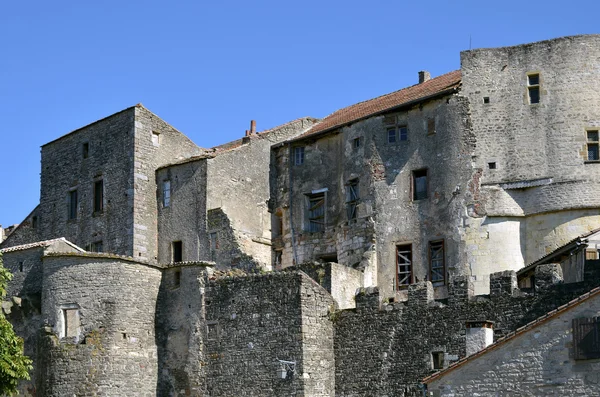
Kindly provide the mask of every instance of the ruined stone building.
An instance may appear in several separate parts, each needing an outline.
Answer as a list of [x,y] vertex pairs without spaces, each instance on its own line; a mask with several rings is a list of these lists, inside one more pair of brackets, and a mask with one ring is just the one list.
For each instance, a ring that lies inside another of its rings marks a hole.
[[[210,396],[292,395],[297,396],[408,396],[459,391],[444,380],[468,366],[463,360],[474,354],[496,354],[490,344],[566,303],[600,285],[598,249],[600,245],[599,157],[600,103],[600,34],[562,38],[512,47],[462,51],[460,69],[434,78],[420,71],[418,84],[337,111],[323,119],[301,118],[257,134],[254,121],[241,139],[210,149],[202,148],[139,104],[70,133],[42,146],[40,203],[0,244],[5,266],[15,274],[3,307],[36,364],[31,380],[20,387],[24,395],[64,396],[181,395]],[[574,350],[596,348],[577,344],[571,327],[564,324],[563,359],[584,372],[595,370]],[[576,382],[593,387],[599,378],[582,376]],[[443,368],[456,368],[437,379],[428,376]],[[585,318],[600,318],[600,312],[586,309]]]

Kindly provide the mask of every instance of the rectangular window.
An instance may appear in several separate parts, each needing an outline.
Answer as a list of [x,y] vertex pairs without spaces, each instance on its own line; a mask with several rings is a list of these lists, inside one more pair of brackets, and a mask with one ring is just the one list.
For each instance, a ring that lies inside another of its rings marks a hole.
[[540,81],[539,74],[530,74],[527,76],[528,80],[528,87],[529,104],[536,104],[540,102]]
[[89,144],[88,142],[84,142],[82,146],[82,157],[85,159],[89,157]]
[[354,138],[352,141],[352,145],[354,149],[358,149],[360,147],[361,143],[361,139],[359,136],[358,138]]
[[573,319],[573,338],[574,356],[575,360],[579,360],[600,359],[600,317],[594,317],[592,318],[579,318]]
[[210,247],[211,251],[214,251],[218,249],[218,244],[217,233],[215,232],[209,234],[210,243]]
[[99,253],[104,252],[103,249],[103,243],[102,241],[99,241],[92,243],[90,247],[90,251],[93,252]]
[[407,126],[403,125],[392,127],[391,127],[387,129],[387,142],[390,143],[395,143],[399,141],[407,141],[408,139],[408,130]]
[[416,170],[412,172],[412,187],[413,199],[414,201],[419,200],[426,199],[428,195],[427,169],[420,170]]
[[432,135],[436,133],[436,125],[435,120],[434,118],[430,118],[429,120],[428,118],[427,129],[427,133],[428,135]]
[[357,208],[359,197],[359,188],[358,179],[350,180],[346,186],[346,200],[347,214],[348,220],[353,220],[357,218]]
[[172,243],[172,261],[173,263],[182,262],[183,260],[182,241],[175,241],[173,242]]
[[440,240],[436,241],[429,242],[429,254],[430,276],[430,280],[433,284],[435,286],[443,285],[445,282],[445,258],[444,241]]
[[38,226],[38,218],[37,216],[33,216],[31,222],[31,224],[32,228],[36,229]]
[[432,352],[431,355],[432,355],[432,359],[433,369],[443,369],[444,367],[444,352]]
[[62,311],[62,322],[61,337],[77,337],[79,334],[80,321],[79,320],[79,309],[75,308],[63,308]]
[[171,185],[170,181],[166,180],[168,181],[163,181],[163,187],[162,191],[163,195],[163,207],[169,207],[170,205],[171,189]]
[[394,143],[397,141],[396,136],[396,129],[395,127],[393,128],[388,128],[387,131],[387,142],[390,143]]
[[299,165],[303,164],[304,160],[304,155],[305,149],[302,145],[302,147],[295,147],[294,150],[294,163],[295,165]]
[[413,283],[412,270],[412,245],[410,244],[396,246],[397,270],[397,289],[400,289],[409,285]]
[[73,190],[69,192],[68,200],[69,210],[68,215],[68,219],[75,219],[77,218],[78,206],[78,192],[77,190]]
[[408,139],[408,130],[407,126],[399,126],[398,129],[399,140],[402,141],[407,141]]
[[103,180],[99,180],[94,183],[94,213],[99,213],[103,211]]
[[308,227],[307,231],[312,232],[319,232],[324,231],[325,227],[325,193],[314,194],[308,195],[308,206],[307,210],[308,216]]
[[153,146],[158,147],[160,144],[160,133],[158,132],[153,131],[152,134],[152,142]]
[[174,273],[174,288],[179,288],[181,284],[181,270],[176,270]]
[[600,160],[599,145],[599,130],[591,130],[587,132],[587,161],[596,161]]

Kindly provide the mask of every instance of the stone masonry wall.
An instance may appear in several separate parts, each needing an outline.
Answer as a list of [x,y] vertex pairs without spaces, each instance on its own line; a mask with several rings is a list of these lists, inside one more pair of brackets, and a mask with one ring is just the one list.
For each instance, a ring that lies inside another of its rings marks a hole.
[[[42,316],[48,323],[43,332],[35,366],[40,369],[38,389],[41,396],[64,396],[68,395],[91,396],[156,395],[157,381],[157,349],[155,339],[155,308],[161,277],[159,269],[110,255],[72,254],[50,254],[44,258],[44,288],[42,296]],[[63,307],[78,307],[80,324],[77,337],[62,338]]]
[[536,276],[537,284],[535,294],[521,292],[516,286],[516,273],[508,271],[491,275],[490,296],[472,296],[473,286],[467,276],[455,277],[450,285],[448,301],[433,301],[433,288],[429,282],[416,284],[408,287],[408,302],[379,305],[379,291],[375,288],[362,290],[356,297],[357,309],[341,311],[335,315],[336,396],[421,396],[418,386],[421,379],[433,372],[432,352],[444,353],[445,366],[465,356],[466,352],[465,325],[467,321],[493,321],[495,338],[506,334],[586,292],[599,283],[597,276],[584,283],[554,285],[551,280],[556,279],[558,265],[544,265],[538,267]]
[[462,397],[482,395],[539,396],[600,396],[600,362],[596,360],[575,360],[573,349],[573,329],[572,320],[576,318],[590,318],[600,316],[600,297],[596,296],[575,307],[512,339],[479,357],[468,362],[428,384],[428,391],[434,396]]

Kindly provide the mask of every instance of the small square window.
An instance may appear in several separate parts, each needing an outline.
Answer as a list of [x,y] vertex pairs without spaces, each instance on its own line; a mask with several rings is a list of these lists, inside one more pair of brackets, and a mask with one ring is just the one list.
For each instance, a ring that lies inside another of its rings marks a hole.
[[489,104],[490,102],[490,98],[488,97],[483,97],[483,103],[485,104]]
[[527,86],[528,91],[529,103],[532,104],[536,104],[540,102],[540,78],[539,74],[530,74],[526,77],[528,78],[527,84],[528,82],[528,88]]
[[89,144],[88,142],[84,142],[82,146],[82,156],[85,160],[86,159],[89,157]]
[[420,170],[416,170],[412,172],[412,197],[414,201],[425,199],[428,197],[427,169]]
[[587,132],[587,161],[596,161],[600,160],[599,141],[599,130],[591,130]]
[[361,146],[361,138],[359,137],[352,139],[352,145],[355,150]]
[[295,147],[294,150],[294,165],[299,165],[303,164],[304,160],[305,151],[305,147],[301,146],[299,147]]
[[488,169],[496,169],[497,167],[496,162],[488,162]]
[[160,133],[155,131],[152,131],[152,142],[153,146],[157,147],[160,146]]

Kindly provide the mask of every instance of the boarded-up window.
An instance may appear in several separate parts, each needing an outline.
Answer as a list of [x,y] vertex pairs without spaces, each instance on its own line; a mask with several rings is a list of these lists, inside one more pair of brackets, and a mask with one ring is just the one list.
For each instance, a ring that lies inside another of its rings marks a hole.
[[358,179],[352,179],[346,186],[346,200],[347,214],[348,220],[352,220],[357,218],[357,209],[359,197],[359,188]]
[[307,218],[308,224],[307,231],[312,232],[319,232],[324,231],[325,227],[325,193],[314,194],[308,195]]
[[406,244],[404,245],[399,245],[396,247],[397,255],[397,285],[398,289],[405,287],[412,283],[413,278],[412,275],[412,244]]
[[573,335],[574,357],[577,360],[600,359],[600,317],[595,317],[593,318],[579,318],[573,319]]
[[429,243],[429,254],[430,274],[430,278],[431,282],[435,285],[443,285],[445,282],[445,259],[444,240],[438,241],[433,241]]
[[79,322],[79,309],[75,308],[66,308],[62,309],[63,323],[62,333],[61,337],[74,337],[78,336],[80,323]]

